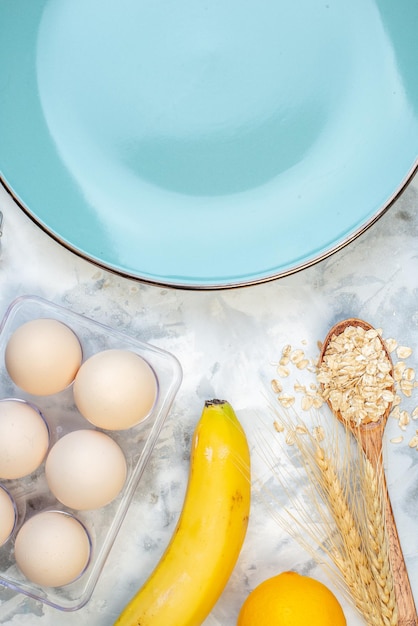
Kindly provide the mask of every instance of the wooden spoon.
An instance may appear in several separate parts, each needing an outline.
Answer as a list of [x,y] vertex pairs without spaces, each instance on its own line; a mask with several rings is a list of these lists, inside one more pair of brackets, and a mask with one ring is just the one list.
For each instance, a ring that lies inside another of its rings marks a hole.
[[[392,409],[392,405],[388,406],[383,416],[376,422],[357,425],[346,420],[339,411],[334,410],[330,402],[327,402],[333,413],[353,434],[359,441],[367,457],[375,469],[377,475],[382,477],[385,502],[386,523],[389,546],[389,556],[393,572],[394,588],[398,611],[398,626],[416,626],[418,622],[416,609],[407,571],[401,547],[384,474],[382,449],[383,435],[388,417]],[[325,339],[320,354],[319,363],[321,363],[331,340],[343,332],[348,326],[359,326],[366,330],[370,330],[374,328],[365,321],[353,318],[341,321],[332,327]],[[384,342],[381,340],[382,346],[393,369],[392,360]]]

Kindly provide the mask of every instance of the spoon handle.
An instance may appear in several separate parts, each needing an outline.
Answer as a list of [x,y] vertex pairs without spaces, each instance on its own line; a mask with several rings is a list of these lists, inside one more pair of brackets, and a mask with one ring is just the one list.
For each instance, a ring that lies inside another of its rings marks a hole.
[[362,433],[361,440],[362,446],[365,453],[376,472],[383,482],[383,489],[385,501],[385,520],[387,531],[389,546],[389,556],[392,568],[395,594],[398,610],[398,626],[417,626],[418,620],[415,604],[396,525],[391,504],[383,469],[382,450],[382,436],[378,429]]

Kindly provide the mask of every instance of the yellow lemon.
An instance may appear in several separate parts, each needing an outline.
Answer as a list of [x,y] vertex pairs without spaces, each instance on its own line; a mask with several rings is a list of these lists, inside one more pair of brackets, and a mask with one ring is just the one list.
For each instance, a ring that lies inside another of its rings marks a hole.
[[242,606],[236,626],[346,626],[346,620],[342,608],[334,594],[322,583],[312,578],[288,571],[268,579],[256,587],[249,595]]

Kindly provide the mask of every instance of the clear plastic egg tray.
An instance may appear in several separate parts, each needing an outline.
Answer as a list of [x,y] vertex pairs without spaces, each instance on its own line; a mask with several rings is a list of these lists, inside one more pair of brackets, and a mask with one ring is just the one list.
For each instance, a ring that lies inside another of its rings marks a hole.
[[[125,431],[104,431],[116,441],[125,453],[128,467],[128,474],[123,490],[116,499],[101,509],[85,511],[74,511],[60,504],[49,491],[44,474],[44,463],[32,474],[21,479],[9,480],[0,480],[15,500],[18,513],[16,528],[8,541],[0,547],[0,585],[38,600],[63,611],[74,611],[85,605],[91,597],[110,550],[122,523],[174,398],[180,385],[182,375],[179,363],[172,354],[59,306],[35,296],[21,296],[11,303],[0,326],[0,398],[19,398],[35,405],[41,412],[48,424],[50,431],[50,447],[62,436],[74,430],[94,427],[81,416],[74,405],[71,386],[59,393],[49,396],[32,396],[21,391],[9,377],[4,362],[4,353],[8,340],[15,329],[27,321],[44,317],[56,319],[66,324],[75,332],[82,346],[83,360],[95,353],[107,349],[118,348],[131,350],[143,357],[152,367],[158,380],[158,398],[151,413],[143,422]],[[92,547],[91,559],[87,568],[77,580],[63,587],[44,588],[29,581],[20,572],[14,561],[14,539],[19,528],[30,515],[46,509],[62,510],[74,514],[85,526],[90,536]]]

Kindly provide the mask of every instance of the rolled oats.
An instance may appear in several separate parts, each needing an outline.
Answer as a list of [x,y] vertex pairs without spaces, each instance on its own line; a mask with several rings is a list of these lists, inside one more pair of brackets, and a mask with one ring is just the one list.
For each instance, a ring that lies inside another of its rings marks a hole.
[[380,334],[376,329],[364,330],[361,326],[348,326],[340,335],[332,337],[321,361],[318,366],[317,380],[322,384],[322,395],[325,401],[329,402],[334,411],[339,412],[344,419],[355,424],[375,422],[380,419],[393,401],[394,397],[394,382],[391,362],[382,344]]
[[281,393],[282,391],[282,386],[280,382],[276,379],[273,379],[271,382],[271,386],[274,393]]
[[404,436],[397,436],[399,437],[392,438],[390,441],[391,443],[396,444],[402,443],[404,438],[402,437]]
[[396,340],[392,338],[389,338],[385,340],[385,342],[388,352],[391,353],[395,351],[398,346],[398,344]]
[[284,408],[289,408],[293,405],[295,401],[295,397],[285,393],[282,394],[277,397],[279,401]]
[[302,359],[296,363],[297,368],[301,370],[307,368],[309,364],[309,360],[307,359]]
[[303,350],[299,349],[295,349],[290,355],[290,360],[293,364],[297,364],[298,363],[304,359],[304,354]]
[[399,359],[405,359],[411,356],[412,354],[412,348],[404,346],[399,346],[396,351],[397,355]]
[[403,361],[398,361],[394,366],[394,379],[398,382],[403,379],[403,374],[406,369],[406,363]]
[[398,421],[399,426],[402,430],[406,430],[406,426],[408,425],[410,421],[410,417],[408,411],[404,410],[400,412],[399,423]]
[[410,382],[414,380],[415,378],[415,371],[413,368],[409,367],[403,371],[403,380],[410,381]]
[[314,400],[313,396],[309,395],[304,395],[302,398],[301,402],[301,406],[304,411],[308,411],[313,408],[313,400]]
[[407,397],[411,397],[414,386],[413,382],[406,380],[402,379],[399,384],[401,390],[403,394]]
[[284,427],[281,423],[276,420],[273,423],[273,425],[276,431],[278,432],[282,432],[284,431]]
[[415,434],[409,442],[409,447],[418,449],[418,429]]
[[283,347],[281,357],[279,363],[281,366],[285,366],[289,363],[291,350],[291,345],[287,345]]

